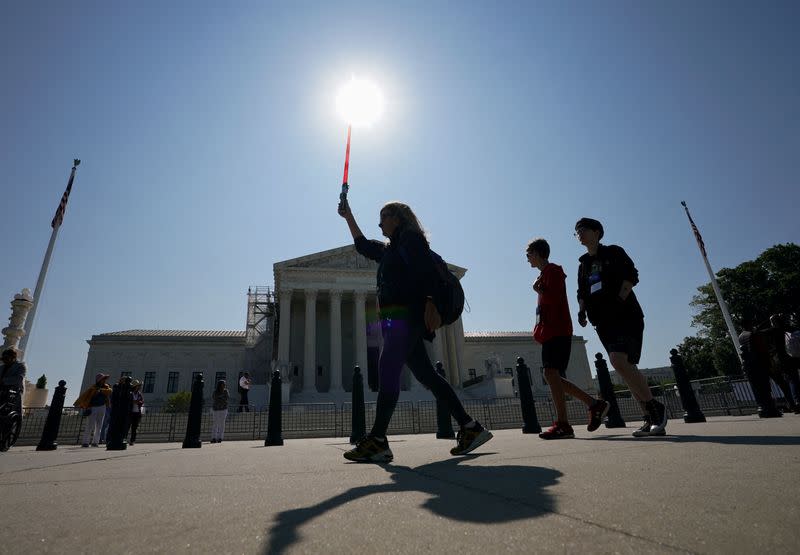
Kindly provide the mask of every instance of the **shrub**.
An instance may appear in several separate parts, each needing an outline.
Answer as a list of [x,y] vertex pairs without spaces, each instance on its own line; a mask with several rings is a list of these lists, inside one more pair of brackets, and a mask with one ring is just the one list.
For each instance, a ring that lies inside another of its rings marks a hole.
[[191,393],[187,391],[183,391],[172,394],[168,397],[164,408],[164,412],[171,413],[175,413],[188,412],[191,398]]
[[36,385],[36,389],[45,389],[46,387],[47,379],[45,375],[44,374],[37,380]]

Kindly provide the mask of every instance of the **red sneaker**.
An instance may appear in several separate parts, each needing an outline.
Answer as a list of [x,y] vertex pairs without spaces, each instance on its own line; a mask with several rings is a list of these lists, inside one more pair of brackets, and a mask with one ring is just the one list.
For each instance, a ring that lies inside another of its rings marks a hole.
[[570,425],[556,422],[547,430],[539,434],[539,438],[548,440],[555,439],[570,439],[575,437],[573,429]]

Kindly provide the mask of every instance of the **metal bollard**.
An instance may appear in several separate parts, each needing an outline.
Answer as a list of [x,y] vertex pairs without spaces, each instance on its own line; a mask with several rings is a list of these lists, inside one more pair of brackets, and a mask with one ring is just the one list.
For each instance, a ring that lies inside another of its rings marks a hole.
[[535,402],[533,398],[528,366],[527,368],[522,357],[517,358],[517,381],[523,419],[524,425],[522,430],[523,434],[540,433],[542,430],[537,417],[535,406]]
[[132,405],[130,382],[131,382],[130,376],[123,379],[122,383],[114,385],[112,391],[111,403],[113,408],[106,440],[106,446],[107,450],[127,450],[127,441],[125,436]]
[[203,398],[204,382],[202,373],[198,373],[192,385],[192,390],[185,437],[182,446],[184,448],[201,448],[202,444],[200,438],[202,411],[204,402]]
[[57,449],[57,439],[66,392],[66,381],[60,380],[54,392],[52,402],[46,420],[40,441],[36,448],[36,451],[48,451]]
[[351,430],[350,443],[354,444],[366,435],[365,410],[363,384],[363,377],[359,366],[355,366],[353,373],[351,419]]
[[610,407],[606,418],[606,428],[625,428],[626,424],[620,413],[613,386],[611,381],[607,364],[600,352],[595,355],[596,359],[594,363],[602,398],[609,403]]
[[[437,424],[437,431],[436,435],[437,439],[453,439],[456,437],[452,426],[451,416],[445,405],[437,397],[436,402]],[[444,380],[445,376],[443,365],[440,361],[437,361],[435,366],[437,374],[439,374]]]
[[268,418],[267,433],[264,446],[279,446],[283,445],[282,432],[282,379],[279,370],[276,369],[272,375],[270,390],[270,399],[268,411]]
[[670,349],[670,360],[678,389],[682,406],[685,412],[683,416],[684,422],[689,423],[693,423],[706,422],[706,418],[700,408],[693,389],[681,355],[678,353],[677,349]]

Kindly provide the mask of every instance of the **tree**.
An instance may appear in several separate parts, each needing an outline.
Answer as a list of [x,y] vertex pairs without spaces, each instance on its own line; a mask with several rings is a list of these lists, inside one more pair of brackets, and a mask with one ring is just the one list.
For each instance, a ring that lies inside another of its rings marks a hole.
[[[723,297],[727,304],[735,326],[740,329],[743,318],[750,317],[760,326],[768,325],[769,315],[781,313],[788,317],[800,315],[800,246],[792,243],[774,245],[762,253],[754,260],[745,262],[734,268],[723,268],[717,274],[718,283]],[[739,375],[741,368],[711,284],[707,283],[699,287],[690,304],[697,310],[691,324],[699,329],[697,337],[687,337],[678,347],[692,378],[720,374]]]

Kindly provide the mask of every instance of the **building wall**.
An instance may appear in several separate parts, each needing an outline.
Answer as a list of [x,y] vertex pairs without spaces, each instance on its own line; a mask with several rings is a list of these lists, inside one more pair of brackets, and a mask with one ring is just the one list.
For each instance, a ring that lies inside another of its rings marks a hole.
[[165,401],[170,394],[167,390],[169,372],[179,372],[176,391],[191,391],[193,371],[202,371],[204,376],[206,397],[210,395],[217,372],[225,371],[229,390],[235,395],[239,372],[244,370],[244,347],[242,339],[227,344],[221,343],[210,344],[204,341],[154,342],[144,339],[140,341],[90,341],[90,348],[80,391],[72,391],[73,398],[66,401],[73,402],[81,392],[94,383],[94,377],[99,372],[111,375],[107,383],[113,385],[124,372],[130,372],[132,377],[144,381],[146,372],[156,372],[153,392],[144,392],[147,402],[154,403]]

